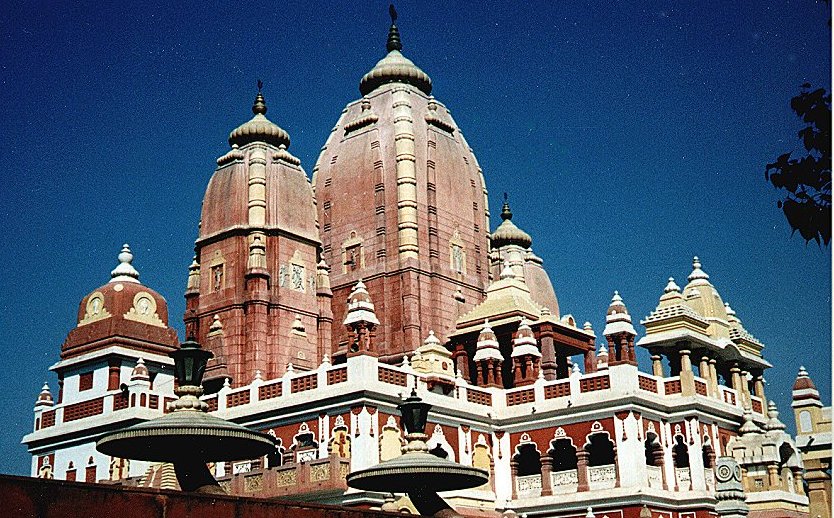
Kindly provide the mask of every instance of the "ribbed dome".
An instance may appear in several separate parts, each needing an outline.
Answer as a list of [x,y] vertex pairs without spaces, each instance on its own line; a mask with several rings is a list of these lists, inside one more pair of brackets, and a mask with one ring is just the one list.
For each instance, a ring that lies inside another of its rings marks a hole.
[[258,92],[252,108],[252,110],[255,115],[252,119],[238,127],[230,133],[228,141],[230,146],[236,145],[241,146],[254,142],[263,142],[278,147],[282,144],[288,148],[290,144],[290,138],[287,132],[265,117],[267,110],[264,98],[261,92]]
[[395,50],[390,52],[376,64],[374,68],[362,77],[359,88],[362,95],[366,95],[384,84],[398,82],[413,85],[428,96],[432,90],[432,83],[430,77],[410,60],[404,56],[399,51]]
[[389,53],[375,65],[373,69],[362,77],[359,88],[362,95],[366,95],[382,85],[389,83],[404,83],[414,86],[427,95],[431,94],[432,84],[430,77],[401,53],[402,47],[401,40],[398,29],[395,23],[395,12],[392,12],[392,23],[390,28],[386,47]]
[[495,249],[508,245],[517,245],[523,248],[528,248],[532,245],[532,240],[531,236],[516,226],[511,220],[513,215],[510,209],[509,203],[505,200],[502,210],[501,217],[503,221],[491,236],[492,248]]

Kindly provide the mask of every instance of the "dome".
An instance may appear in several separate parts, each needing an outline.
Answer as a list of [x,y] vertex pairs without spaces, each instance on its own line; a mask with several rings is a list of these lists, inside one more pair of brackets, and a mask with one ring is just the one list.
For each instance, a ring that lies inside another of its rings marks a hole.
[[549,310],[550,314],[556,318],[560,318],[560,312],[559,303],[553,285],[547,272],[544,268],[542,259],[535,255],[529,248],[525,253],[523,270],[525,282],[529,288],[531,297],[533,301]]
[[361,79],[359,89],[363,96],[368,94],[380,86],[389,83],[402,83],[409,84],[417,88],[426,95],[430,95],[432,88],[432,83],[429,76],[401,53],[402,45],[398,29],[396,25],[396,13],[392,11],[392,23],[390,28],[386,47],[388,52],[386,56],[382,59],[367,73]]
[[277,147],[282,146],[289,147],[290,143],[290,139],[288,133],[277,125],[265,117],[267,110],[264,97],[259,90],[253,105],[252,110],[255,115],[252,119],[241,125],[231,132],[228,141],[230,146],[236,145],[240,147],[253,142],[263,142]]
[[118,257],[120,263],[111,273],[111,281],[94,290],[82,299],[79,305],[76,328],[69,333],[62,347],[62,358],[87,352],[94,347],[98,348],[117,344],[109,342],[127,339],[130,343],[129,347],[165,354],[177,346],[176,332],[168,327],[168,309],[166,300],[157,292],[139,283],[139,273],[132,265],[133,255],[126,243]]
[[519,228],[511,221],[513,216],[508,202],[505,198],[501,214],[502,222],[491,236],[492,249],[496,249],[508,245],[516,245],[524,248],[528,248],[532,245],[532,240],[531,236]]

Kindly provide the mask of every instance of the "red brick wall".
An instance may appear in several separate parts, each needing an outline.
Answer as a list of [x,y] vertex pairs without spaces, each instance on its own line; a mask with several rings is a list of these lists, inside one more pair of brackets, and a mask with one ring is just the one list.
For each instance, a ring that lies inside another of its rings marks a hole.
[[191,518],[210,516],[214,518],[241,518],[265,516],[292,516],[296,518],[350,518],[394,516],[395,514],[339,507],[229,496],[214,496],[187,494],[179,492],[103,485],[92,485],[73,482],[35,479],[26,477],[0,476],[0,495],[5,513],[22,518],[61,518],[71,516],[109,516],[125,518]]

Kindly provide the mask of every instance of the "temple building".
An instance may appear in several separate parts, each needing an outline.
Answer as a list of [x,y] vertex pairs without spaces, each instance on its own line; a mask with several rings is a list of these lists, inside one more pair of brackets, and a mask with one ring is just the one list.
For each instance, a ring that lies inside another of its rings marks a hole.
[[[488,484],[443,495],[461,514],[472,516],[648,517],[703,518],[711,516],[789,517],[830,516],[830,415],[804,369],[794,387],[794,408],[800,431],[796,441],[787,433],[775,405],[766,399],[764,345],[745,329],[741,319],[719,295],[721,271],[714,285],[699,257],[694,259],[683,289],[672,279],[657,283],[657,308],[639,321],[629,311],[625,295],[613,290],[610,301],[600,301],[601,331],[565,312],[541,259],[533,251],[533,237],[515,219],[507,196],[492,233],[485,175],[446,106],[433,96],[431,77],[403,54],[403,40],[393,19],[383,57],[359,80],[360,97],[343,108],[309,177],[290,149],[290,134],[268,118],[268,102],[259,85],[250,117],[230,133],[228,151],[218,158],[204,195],[194,258],[185,278],[185,335],[213,353],[206,372],[203,398],[211,413],[276,437],[276,450],[261,458],[211,464],[212,473],[230,494],[294,499],[414,513],[408,497],[347,489],[346,475],[400,455],[405,440],[396,405],[413,389],[430,405],[427,445],[433,454],[490,472]],[[169,326],[166,299],[141,283],[127,244],[109,281],[81,299],[77,320],[52,368],[58,385],[45,385],[35,401],[33,430],[22,439],[32,456],[32,476],[148,487],[177,487],[171,466],[107,457],[94,449],[102,434],[163,415],[174,398],[173,361],[167,356],[180,342]],[[637,363],[639,348],[647,350],[653,362],[647,372]]]

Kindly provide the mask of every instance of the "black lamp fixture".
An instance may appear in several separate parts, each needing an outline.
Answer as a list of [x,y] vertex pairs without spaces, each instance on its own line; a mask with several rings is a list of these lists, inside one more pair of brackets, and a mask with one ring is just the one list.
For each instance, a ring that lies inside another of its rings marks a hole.
[[175,367],[175,375],[180,387],[189,386],[200,387],[208,360],[214,356],[212,352],[202,349],[196,341],[188,340],[181,344],[180,348],[169,353],[169,356],[174,359]]
[[417,396],[416,389],[412,387],[412,391],[409,397],[397,407],[401,414],[402,422],[408,434],[424,434],[427,421],[428,412],[432,405],[425,403]]

